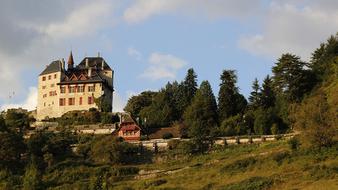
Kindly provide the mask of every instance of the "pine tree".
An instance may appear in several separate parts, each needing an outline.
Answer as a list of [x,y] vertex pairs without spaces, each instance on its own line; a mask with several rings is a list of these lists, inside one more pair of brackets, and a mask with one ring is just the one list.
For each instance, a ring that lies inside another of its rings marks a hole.
[[220,121],[223,121],[225,119],[235,115],[241,112],[245,109],[247,103],[243,95],[239,94],[238,89],[238,87],[236,87],[237,77],[234,70],[224,70],[220,78],[221,80],[220,88],[219,93],[218,99],[219,117]]
[[291,54],[283,54],[276,64],[272,69],[274,75],[273,77],[275,86],[278,92],[288,98],[290,102],[300,101],[305,93],[309,92],[313,83],[310,78],[311,76],[309,71],[304,69],[308,67],[308,63],[301,61],[299,57],[295,55]]
[[217,106],[216,100],[211,87],[210,83],[207,81],[203,81],[200,86],[200,91],[204,97],[205,101],[205,106],[204,108],[206,112],[205,114],[208,114],[207,118],[210,118],[210,122],[212,126],[216,124],[217,124],[218,119]]
[[262,87],[260,94],[260,104],[263,108],[267,108],[272,107],[276,104],[275,103],[276,98],[273,89],[273,82],[269,75],[267,75],[263,82]]
[[197,76],[193,68],[190,68],[187,72],[187,74],[184,81],[184,86],[186,90],[186,97],[188,101],[191,101],[195,94],[197,90]]
[[188,68],[187,74],[184,80],[179,85],[176,81],[177,88],[174,94],[174,98],[176,103],[176,107],[178,115],[182,116],[185,110],[190,104],[196,92],[198,87],[197,84],[197,76],[195,72],[191,67],[189,70]]
[[336,64],[336,56],[338,56],[338,33],[334,36],[332,36],[328,39],[326,43],[321,43],[319,48],[316,49],[312,54],[309,67],[311,68],[312,72],[316,79],[316,83],[323,81],[326,77],[330,75],[329,73],[332,73],[334,69],[332,69],[332,65]]
[[212,129],[217,126],[217,108],[216,101],[211,89],[209,82],[203,81],[201,85],[199,90],[197,90],[195,97],[194,97],[190,106],[188,106],[184,114],[184,122],[188,127],[188,135],[189,135],[199,151],[204,151],[207,147],[206,141],[210,140],[209,137]]
[[260,88],[258,81],[258,80],[256,77],[252,84],[252,91],[251,94],[250,92],[249,103],[252,108],[257,108],[259,106],[260,94],[259,92]]

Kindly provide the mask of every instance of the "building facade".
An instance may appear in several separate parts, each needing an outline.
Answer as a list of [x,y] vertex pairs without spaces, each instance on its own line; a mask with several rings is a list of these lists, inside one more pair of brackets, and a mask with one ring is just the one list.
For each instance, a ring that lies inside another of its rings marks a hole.
[[102,57],[85,57],[79,64],[75,66],[73,56],[71,52],[67,62],[67,70],[64,59],[55,61],[48,65],[38,78],[38,93],[37,116],[38,120],[61,117],[66,112],[78,110],[88,110],[91,108],[101,109],[104,104],[106,109],[111,109],[106,111],[111,111],[113,103],[113,80],[114,72]]
[[141,136],[141,128],[134,122],[123,122],[120,124],[120,128],[118,130],[118,136],[123,138],[124,140],[129,141],[139,141]]

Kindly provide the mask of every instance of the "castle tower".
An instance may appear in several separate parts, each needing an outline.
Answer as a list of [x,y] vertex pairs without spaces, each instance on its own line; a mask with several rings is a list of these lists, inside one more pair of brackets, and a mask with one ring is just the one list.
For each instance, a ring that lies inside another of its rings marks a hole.
[[72,53],[72,51],[71,51],[67,62],[68,66],[68,71],[70,69],[71,71],[74,67],[74,61]]

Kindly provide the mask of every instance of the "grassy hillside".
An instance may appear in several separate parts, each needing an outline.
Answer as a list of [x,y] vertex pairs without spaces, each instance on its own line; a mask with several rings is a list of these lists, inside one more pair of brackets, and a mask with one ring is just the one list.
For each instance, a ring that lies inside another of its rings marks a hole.
[[139,168],[146,170],[174,170],[171,172],[165,172],[147,179],[124,181],[116,184],[123,189],[149,189],[232,189],[230,190],[244,189],[338,189],[338,167],[337,152],[335,148],[327,149],[315,152],[302,150],[295,152],[290,151],[288,144],[284,141],[278,142],[269,143],[258,145],[242,145],[234,147],[222,148],[210,154],[188,158],[165,162],[158,164],[143,165]]
[[[50,189],[87,189],[94,185],[105,181],[101,187],[109,189],[220,189],[231,190],[250,189],[254,190],[265,189],[338,189],[338,160],[335,158],[338,156],[337,147],[315,151],[303,150],[291,151],[287,141],[281,141],[252,145],[237,145],[225,147],[219,147],[212,152],[207,154],[195,156],[173,156],[168,153],[161,155],[157,155],[160,159],[155,163],[120,167],[118,166],[78,166],[74,165],[65,167],[58,166],[57,169],[48,171],[43,177],[44,183],[49,184]],[[97,177],[93,177],[93,174],[102,173]]]

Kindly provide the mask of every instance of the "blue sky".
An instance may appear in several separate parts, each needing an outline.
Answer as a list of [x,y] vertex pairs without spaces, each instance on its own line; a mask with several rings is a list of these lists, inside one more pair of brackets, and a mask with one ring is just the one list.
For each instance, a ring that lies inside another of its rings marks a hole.
[[69,51],[73,50],[75,62],[80,62],[84,56],[96,56],[98,51],[115,71],[115,92],[114,111],[121,111],[129,97],[145,90],[157,90],[170,81],[183,79],[187,69],[193,67],[198,75],[198,81],[209,80],[217,97],[219,77],[223,69],[232,69],[237,70],[239,91],[247,97],[251,90],[251,84],[255,77],[261,81],[267,74],[271,74],[271,67],[282,53],[291,52],[301,56],[303,60],[308,60],[312,51],[331,35],[336,33],[338,28],[338,2],[333,0],[316,1],[312,0],[237,0],[130,0],[126,1],[116,0],[53,1],[31,0],[25,2],[4,0],[0,8],[0,23],[3,29],[0,30],[0,81],[0,109],[19,106],[33,110],[36,106],[37,84],[37,76],[51,61],[62,58],[68,59]]

